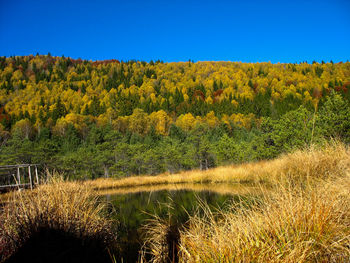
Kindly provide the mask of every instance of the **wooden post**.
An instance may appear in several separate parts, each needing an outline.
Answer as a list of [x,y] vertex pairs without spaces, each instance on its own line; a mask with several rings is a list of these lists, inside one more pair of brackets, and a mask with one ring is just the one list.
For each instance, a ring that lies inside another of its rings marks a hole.
[[32,180],[31,171],[31,167],[29,164],[28,169],[29,177],[30,187],[32,189],[33,189]]
[[35,173],[36,179],[36,183],[39,184],[38,172],[37,167],[36,165],[35,167]]
[[20,182],[21,184],[20,179],[20,169],[21,168],[17,167],[17,183],[19,188]]

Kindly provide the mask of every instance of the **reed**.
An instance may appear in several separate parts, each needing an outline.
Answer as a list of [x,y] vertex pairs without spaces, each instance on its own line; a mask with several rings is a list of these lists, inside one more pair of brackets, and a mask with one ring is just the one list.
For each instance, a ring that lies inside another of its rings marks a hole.
[[[262,194],[254,201],[242,201],[234,204],[226,211],[213,212],[203,203],[199,212],[190,217],[186,225],[179,228],[178,257],[176,262],[350,262],[350,157],[348,148],[341,144],[334,144],[321,149],[311,148],[283,156],[276,160],[245,165],[239,168],[241,174],[245,173],[245,177],[255,175],[273,183],[273,187],[265,191],[261,188]],[[166,222],[160,220],[151,224],[150,233],[155,233],[154,238],[158,242],[148,242],[144,251],[153,252],[152,262],[160,262],[164,254],[164,241],[171,228]],[[231,175],[222,175],[222,178],[236,178],[237,172],[231,172]],[[248,170],[243,172],[243,167]]]
[[[212,212],[204,203],[197,213],[189,217],[189,221],[181,226],[171,217],[167,220],[155,219],[145,226],[147,237],[140,261],[145,262],[145,256],[151,254],[151,262],[349,262],[350,256],[350,151],[344,144],[334,142],[321,148],[311,147],[304,150],[284,155],[274,160],[215,168],[207,171],[189,171],[173,175],[145,176],[126,178],[118,180],[106,179],[84,182],[66,182],[59,178],[55,178],[34,190],[13,193],[2,209],[0,217],[0,262],[20,262],[30,258],[34,261],[67,262],[111,262],[111,252],[119,250],[115,247],[116,233],[111,223],[103,213],[105,207],[98,202],[97,190],[116,188],[127,191],[130,186],[143,190],[149,186],[157,189],[163,185],[197,187],[200,182],[215,185],[222,183],[254,183],[253,191],[259,193],[259,198],[234,204],[226,211]],[[258,187],[261,183],[270,187]]]
[[250,183],[255,184],[266,183],[273,184],[284,181],[305,181],[306,178],[319,179],[325,178],[333,175],[337,176],[344,173],[350,166],[350,158],[349,149],[344,145],[337,142],[333,142],[321,148],[314,146],[288,154],[283,155],[277,159],[244,164],[219,167],[203,171],[198,170],[186,171],[175,174],[164,174],[156,176],[136,176],[119,179],[103,178],[86,182],[86,184],[94,189],[99,190],[115,188],[124,188],[149,185],[180,184],[189,183],[193,184],[202,183],[212,184],[223,183]]
[[282,187],[277,191],[265,197],[262,203],[253,205],[248,209],[240,203],[240,209],[233,207],[230,211],[224,212],[218,215],[205,208],[205,216],[196,215],[190,218],[190,226],[181,232],[180,251],[180,262],[348,262],[350,258],[350,197],[350,175],[336,182],[323,184],[306,193],[304,189],[293,189]]
[[208,191],[223,195],[228,195],[232,194],[241,195],[251,195],[255,194],[259,192],[261,187],[259,186],[244,185],[238,184],[227,184],[223,183],[213,184],[202,184],[182,183],[177,184],[169,184],[149,185],[145,185],[132,187],[112,188],[96,191],[97,195],[111,195],[130,194],[144,192],[172,191],[183,190],[199,192],[204,191]]
[[181,225],[175,217],[173,216],[171,211],[175,208],[168,204],[167,218],[162,218],[156,215],[151,219],[148,222],[143,228],[144,238],[144,244],[140,252],[140,258],[139,262],[147,262],[146,258],[149,257],[151,262],[156,263],[174,262],[178,262],[179,258],[179,253],[180,231]]
[[0,238],[2,251],[0,261],[11,262],[24,262],[29,258],[34,262],[110,262],[109,249],[114,246],[115,234],[110,221],[103,216],[103,204],[99,204],[97,197],[93,191],[78,183],[65,182],[61,179],[54,178],[47,184],[43,185],[32,191],[14,192],[9,201],[3,208],[0,220],[1,227]]

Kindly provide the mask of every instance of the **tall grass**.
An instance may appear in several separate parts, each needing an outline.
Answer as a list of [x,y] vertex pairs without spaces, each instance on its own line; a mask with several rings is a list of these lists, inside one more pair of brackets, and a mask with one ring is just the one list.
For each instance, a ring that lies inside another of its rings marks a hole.
[[98,203],[96,195],[89,189],[81,184],[64,182],[60,179],[54,178],[51,182],[32,191],[15,192],[3,210],[0,219],[1,228],[0,236],[2,251],[0,261],[13,262],[31,259],[34,262],[71,262],[75,261],[82,262],[110,262],[108,248],[114,244],[115,233],[110,222],[102,215],[103,205]]
[[182,190],[191,191],[195,192],[208,191],[223,195],[229,195],[234,193],[236,195],[242,195],[255,194],[260,191],[260,186],[251,185],[231,184],[220,183],[216,184],[204,184],[182,183],[177,184],[166,184],[150,185],[146,185],[131,187],[111,188],[95,191],[99,195],[113,195],[128,194],[144,192],[172,191]]
[[[213,213],[206,205],[202,206],[201,212],[191,216],[186,226],[180,229],[180,235],[178,247],[178,262],[350,262],[350,155],[348,150],[344,145],[336,144],[320,150],[313,148],[287,155],[272,161],[246,165],[238,169],[248,168],[245,172],[239,172],[250,177],[255,172],[257,177],[263,177],[274,184],[273,190],[269,189],[258,201],[247,204],[243,201],[235,204],[227,211]],[[160,221],[152,224],[152,232],[158,233],[156,240],[166,240],[165,236],[168,232],[166,223]],[[153,262],[159,262],[164,253],[158,242],[151,245],[147,251],[154,251]],[[228,174],[222,177],[231,178]],[[236,175],[238,171],[230,173]],[[153,247],[158,244],[158,248]]]
[[[266,198],[263,205],[254,205],[249,209],[243,208],[230,211],[217,216],[208,210],[205,216],[193,216],[190,220],[190,227],[181,233],[180,249],[181,261],[186,262],[349,262],[350,256],[350,212],[349,191],[344,195],[338,192],[330,191],[322,187],[306,194],[302,191],[297,191],[293,189],[283,189]],[[349,179],[346,186],[350,188]]]
[[147,256],[151,255],[151,261],[155,263],[172,262],[178,262],[179,250],[178,252],[180,237],[180,225],[172,222],[171,218],[167,219],[162,219],[157,216],[154,219],[150,220],[144,228],[145,241],[143,247],[141,251],[141,261],[146,262]]
[[164,174],[156,176],[137,176],[119,179],[109,179],[103,178],[86,182],[86,184],[93,188],[98,190],[114,188],[123,188],[150,185],[196,183],[254,183],[254,184],[279,182],[284,180],[293,181],[300,179],[304,180],[309,177],[322,179],[328,177],[331,173],[336,176],[338,173],[343,173],[350,163],[349,150],[341,143],[334,142],[321,148],[311,147],[307,149],[284,155],[274,160],[263,161],[238,165],[225,166],[211,169],[204,171],[196,170],[183,172],[176,174]]
[[231,183],[248,182],[258,184],[264,182],[271,186],[261,195],[264,187],[259,188],[259,199],[248,204],[244,201],[234,204],[228,211],[212,212],[206,205],[202,205],[202,210],[191,216],[188,222],[182,227],[175,223],[176,219],[163,221],[158,218],[152,221],[148,227],[148,237],[144,252],[151,253],[153,262],[320,262],[350,262],[350,151],[345,145],[336,142],[321,149],[312,147],[305,150],[284,155],[275,160],[239,165],[221,167],[206,171],[193,171],[172,175],[134,177],[118,180],[103,179],[84,183],[66,182],[56,178],[34,190],[16,193],[2,209],[0,217],[0,261],[19,262],[29,259],[39,262],[110,262],[109,249],[114,246],[116,232],[112,228],[111,222],[103,215],[103,205],[99,204],[95,189],[123,188],[137,186],[176,184],[216,183],[227,182]]

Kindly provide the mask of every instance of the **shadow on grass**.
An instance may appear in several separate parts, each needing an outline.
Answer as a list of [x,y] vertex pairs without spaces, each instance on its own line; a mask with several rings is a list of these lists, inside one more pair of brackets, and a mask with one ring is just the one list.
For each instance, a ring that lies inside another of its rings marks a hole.
[[106,248],[104,239],[96,239],[96,237],[78,237],[71,233],[68,233],[58,229],[53,229],[42,227],[33,232],[29,238],[20,246],[12,256],[5,261],[6,263],[15,262],[92,262],[111,262],[111,258],[109,252]]

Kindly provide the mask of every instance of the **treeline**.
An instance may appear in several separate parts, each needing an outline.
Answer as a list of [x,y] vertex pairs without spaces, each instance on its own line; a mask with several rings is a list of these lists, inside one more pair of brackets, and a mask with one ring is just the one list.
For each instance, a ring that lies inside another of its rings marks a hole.
[[251,161],[274,157],[283,152],[334,137],[349,142],[350,118],[350,91],[350,63],[308,63],[292,64],[209,62],[164,63],[160,61],[147,63],[138,61],[120,62],[115,60],[92,62],[67,58],[37,55],[33,56],[0,58],[0,164],[24,163],[41,163],[45,167],[58,169],[75,178],[93,178],[101,176],[122,176],[134,174],[152,174],[196,168],[204,169],[226,163]]

